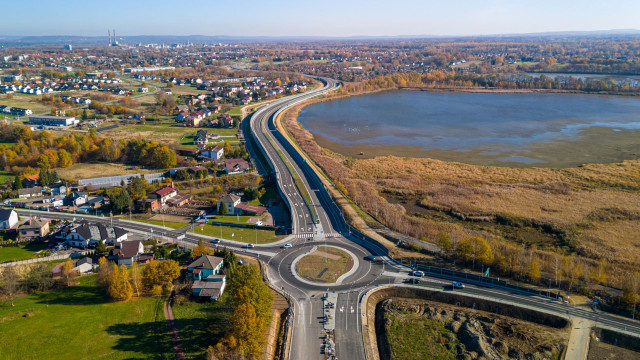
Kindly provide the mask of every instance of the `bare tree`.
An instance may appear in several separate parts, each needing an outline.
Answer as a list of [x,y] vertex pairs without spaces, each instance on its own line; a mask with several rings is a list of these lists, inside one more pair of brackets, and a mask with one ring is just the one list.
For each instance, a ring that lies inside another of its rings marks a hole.
[[13,300],[16,293],[17,293],[19,286],[19,277],[14,267],[12,266],[8,266],[3,268],[1,275],[0,282],[1,285],[0,289],[2,294],[8,297],[12,307],[14,306]]

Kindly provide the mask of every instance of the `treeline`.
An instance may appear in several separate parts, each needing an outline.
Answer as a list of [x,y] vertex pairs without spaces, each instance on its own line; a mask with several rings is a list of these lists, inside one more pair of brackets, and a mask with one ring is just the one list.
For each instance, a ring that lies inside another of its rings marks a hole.
[[368,92],[384,89],[415,87],[420,88],[454,88],[469,89],[478,88],[546,90],[563,90],[595,92],[640,93],[640,88],[631,81],[616,81],[612,79],[584,79],[567,76],[559,76],[554,79],[548,76],[531,76],[524,74],[500,74],[482,75],[465,72],[453,71],[433,70],[423,74],[417,72],[380,76],[355,84],[347,84],[339,94]]
[[[137,113],[130,109],[125,106],[117,105],[106,105],[98,101],[92,101],[88,108],[94,110],[98,114],[102,114],[110,116],[117,115],[129,115]],[[133,106],[137,106],[138,103],[133,100],[128,98],[124,98],[120,103],[127,104]],[[129,99],[128,101],[125,99]]]
[[210,346],[207,351],[207,359],[258,359],[262,357],[267,340],[267,332],[271,319],[271,308],[273,300],[273,295],[268,286],[264,283],[258,265],[248,264],[236,268],[231,271],[228,289],[230,296],[229,302],[233,310],[229,320],[230,324],[226,334],[215,347]]
[[22,173],[21,169],[32,168],[48,169],[69,167],[75,163],[94,161],[122,162],[162,169],[174,167],[177,161],[175,152],[166,145],[151,140],[137,139],[127,141],[123,140],[115,141],[109,138],[99,138],[93,128],[89,133],[69,133],[55,137],[48,131],[33,132],[29,127],[18,125],[0,125],[0,140],[6,144],[0,144],[0,166],[7,171],[15,173]]
[[99,266],[96,281],[96,285],[101,288],[110,299],[118,301],[126,301],[132,298],[134,294],[138,297],[146,294],[156,296],[160,296],[170,288],[173,282],[180,274],[180,266],[176,261],[172,260],[159,261],[153,260],[147,264],[141,272],[135,261],[129,269],[124,265],[118,266],[114,263],[108,261],[104,256],[99,259]]

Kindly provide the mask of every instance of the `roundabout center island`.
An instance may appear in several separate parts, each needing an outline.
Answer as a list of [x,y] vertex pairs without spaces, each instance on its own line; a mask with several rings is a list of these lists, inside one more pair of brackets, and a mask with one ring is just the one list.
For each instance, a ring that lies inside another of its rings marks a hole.
[[309,282],[325,284],[331,284],[340,283],[342,279],[354,269],[355,261],[353,254],[349,252],[334,246],[316,246],[309,253],[297,259],[293,265],[298,276]]

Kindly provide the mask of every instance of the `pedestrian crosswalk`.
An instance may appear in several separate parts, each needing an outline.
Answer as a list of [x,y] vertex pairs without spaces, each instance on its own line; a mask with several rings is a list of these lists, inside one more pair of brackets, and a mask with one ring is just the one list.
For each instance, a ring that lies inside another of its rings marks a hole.
[[338,233],[333,233],[316,235],[313,233],[298,233],[300,234],[295,234],[295,238],[332,238],[341,237],[342,235]]

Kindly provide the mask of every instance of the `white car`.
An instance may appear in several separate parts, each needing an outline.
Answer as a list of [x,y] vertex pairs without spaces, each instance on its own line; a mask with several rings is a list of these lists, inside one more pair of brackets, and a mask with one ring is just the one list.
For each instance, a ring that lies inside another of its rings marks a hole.
[[280,247],[284,249],[288,248],[291,248],[292,246],[292,244],[288,243],[283,245]]
[[415,270],[417,271],[413,271],[412,270],[411,275],[421,277],[425,275],[426,274],[422,271]]
[[254,245],[250,243],[244,246],[246,248],[253,248],[254,246]]

